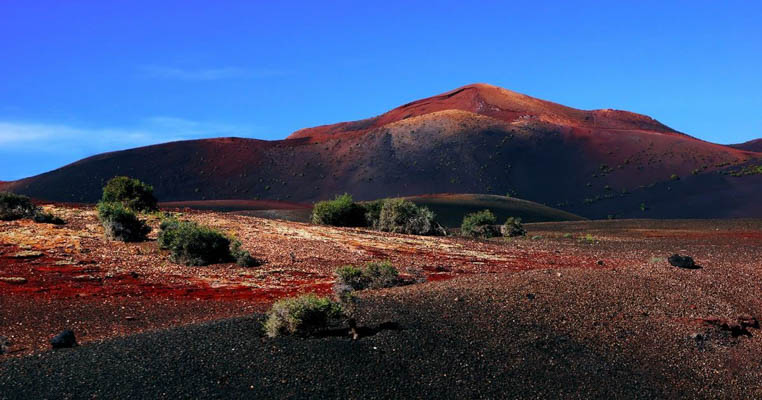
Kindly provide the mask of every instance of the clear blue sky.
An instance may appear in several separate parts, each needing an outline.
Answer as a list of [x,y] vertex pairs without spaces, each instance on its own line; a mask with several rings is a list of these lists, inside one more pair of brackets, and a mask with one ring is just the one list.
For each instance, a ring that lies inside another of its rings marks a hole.
[[433,95],[468,83],[485,82],[582,109],[615,108],[647,114],[674,128],[706,140],[722,143],[739,142],[762,136],[762,1],[461,1],[302,1],[64,1],[0,0],[0,180],[10,180],[46,171],[92,154],[177,139],[222,136],[279,139],[300,128],[373,116],[412,100]]

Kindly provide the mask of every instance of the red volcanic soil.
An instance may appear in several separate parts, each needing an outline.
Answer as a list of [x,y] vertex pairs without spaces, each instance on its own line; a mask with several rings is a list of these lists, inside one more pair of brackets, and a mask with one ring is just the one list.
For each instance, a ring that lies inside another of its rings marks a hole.
[[[171,263],[166,253],[157,248],[155,241],[133,244],[106,241],[93,209],[47,206],[47,210],[63,217],[68,222],[63,227],[22,220],[0,223],[0,306],[4,311],[0,317],[0,334],[12,338],[15,355],[47,348],[47,337],[70,326],[83,334],[83,342],[175,325],[242,315],[262,310],[275,299],[306,292],[331,293],[334,269],[345,264],[388,259],[400,267],[403,276],[422,273],[432,281],[447,279],[460,274],[484,273],[525,269],[543,265],[543,252],[529,252],[520,246],[509,248],[496,243],[440,238],[414,237],[356,229],[340,229],[210,212],[189,212],[180,215],[217,228],[234,235],[257,257],[265,261],[263,267],[245,268],[230,264],[201,267],[188,267]],[[575,265],[580,262],[595,267],[595,260],[582,255],[554,257],[559,265]],[[155,228],[150,238],[155,238],[158,220],[152,217],[148,221]]]
[[[230,138],[175,142],[94,156],[45,174],[6,184],[5,188],[36,198],[61,202],[96,202],[104,182],[116,175],[130,175],[152,184],[160,202],[234,200],[310,203],[347,192],[359,200],[438,193],[481,193],[519,197],[588,218],[605,218],[610,215],[635,216],[643,202],[651,206],[649,218],[696,217],[762,216],[762,211],[749,207],[739,208],[738,204],[762,203],[762,191],[741,185],[730,176],[717,173],[760,161],[760,154],[705,142],[676,131],[648,117],[623,111],[574,109],[488,85],[476,84],[402,106],[375,118],[300,130],[285,140],[271,141]],[[708,192],[711,186],[711,207],[700,201],[674,211],[685,193]],[[670,184],[672,175],[681,178],[681,190],[665,194],[661,187]]]
[[[529,237],[510,240],[478,241],[453,237],[443,238],[410,236],[347,228],[335,228],[209,212],[191,212],[180,215],[237,236],[254,255],[266,262],[262,267],[244,268],[229,264],[200,267],[188,267],[171,263],[166,253],[158,249],[154,241],[132,244],[105,241],[94,212],[88,208],[46,207],[69,222],[64,226],[37,224],[27,221],[0,222],[0,334],[14,342],[10,352],[17,355],[47,349],[47,338],[66,327],[74,327],[83,343],[154,329],[244,315],[263,310],[275,299],[307,292],[330,294],[335,270],[338,266],[374,260],[390,260],[407,277],[422,272],[430,282],[460,277],[549,269],[556,270],[641,270],[654,263],[666,266],[665,257],[675,252],[688,252],[701,265],[723,266],[725,272],[753,266],[762,248],[762,224],[758,221],[613,221],[528,224]],[[700,317],[732,318],[717,311]],[[730,254],[741,254],[745,258],[728,263]],[[758,305],[751,305],[745,312],[757,315]],[[722,287],[732,284],[733,278],[727,278]],[[158,219],[148,220],[155,229]]]

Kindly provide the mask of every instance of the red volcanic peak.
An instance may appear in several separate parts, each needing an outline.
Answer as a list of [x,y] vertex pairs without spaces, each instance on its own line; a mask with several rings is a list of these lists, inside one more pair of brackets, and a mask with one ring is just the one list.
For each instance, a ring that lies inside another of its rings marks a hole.
[[469,85],[435,96],[409,103],[376,117],[362,120],[321,126],[299,130],[290,135],[288,139],[311,137],[313,140],[330,138],[341,134],[356,133],[364,133],[397,121],[445,110],[460,110],[490,117],[507,122],[511,122],[523,119],[532,119],[562,126],[597,129],[618,129],[641,130],[673,134],[678,132],[647,116],[629,112],[609,109],[585,111],[542,100],[495,86],[480,83]]

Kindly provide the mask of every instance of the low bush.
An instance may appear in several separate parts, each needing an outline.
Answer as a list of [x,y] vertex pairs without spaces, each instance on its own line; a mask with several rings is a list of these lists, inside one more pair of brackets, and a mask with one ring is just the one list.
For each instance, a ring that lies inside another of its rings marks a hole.
[[489,209],[477,212],[468,214],[464,217],[461,227],[461,234],[465,236],[485,238],[495,237],[500,235],[500,230],[494,226],[497,220],[494,214]]
[[158,239],[158,244],[161,249],[171,250],[171,261],[188,265],[200,266],[217,263],[234,261],[238,266],[249,267],[261,265],[261,261],[251,256],[250,252],[242,248],[242,243],[238,240],[232,239],[213,229],[201,226],[193,222],[185,221],[180,221],[174,218],[169,218],[161,221]]
[[107,237],[116,240],[126,242],[136,242],[145,240],[147,235],[152,229],[143,221],[138,219],[135,213],[131,210],[118,203],[106,203],[102,202],[98,204],[98,216],[104,228]]
[[347,289],[353,290],[376,289],[398,286],[402,283],[400,279],[398,270],[387,260],[382,262],[369,262],[362,268],[350,265],[339,268],[336,272],[336,291],[340,293]]
[[312,223],[323,225],[357,227],[367,226],[364,207],[354,202],[352,196],[346,193],[338,196],[333,200],[322,201],[315,204],[312,214]]
[[25,218],[33,218],[38,211],[38,207],[32,203],[28,197],[8,192],[0,192],[0,220],[15,220]]
[[365,225],[374,229],[378,229],[381,211],[387,199],[380,199],[375,201],[365,202],[360,204],[363,208],[365,212]]
[[420,207],[413,203],[402,199],[389,199],[384,202],[380,209],[379,217],[377,227],[381,231],[420,235],[439,235],[444,234],[444,229],[435,222],[435,214],[426,207]]
[[340,304],[328,298],[315,296],[314,293],[298,297],[283,299],[275,302],[268,313],[264,326],[266,334],[270,337],[274,337],[282,335],[298,335],[307,336],[328,328],[331,324],[343,321],[344,314]]
[[66,224],[64,220],[50,213],[47,213],[39,210],[32,218],[34,222],[41,223],[53,224],[57,225],[61,225]]
[[237,240],[232,240],[230,247],[230,253],[233,259],[235,259],[236,264],[243,267],[252,267],[256,266],[261,265],[260,261],[251,256],[250,252],[242,248],[242,243]]
[[231,240],[217,230],[188,221],[180,221],[171,219],[162,222],[158,240],[160,248],[171,250],[171,261],[191,266],[200,266],[230,261],[232,257],[230,250]]
[[504,224],[502,228],[502,235],[508,237],[525,236],[526,232],[521,221],[521,218],[517,217],[509,217]]
[[388,261],[381,262],[371,262],[367,263],[363,272],[368,280],[367,289],[376,289],[392,287],[396,286],[400,284],[399,274],[397,269]]
[[148,212],[157,210],[157,200],[153,194],[153,187],[144,183],[137,179],[130,178],[125,176],[112,177],[103,188],[102,202],[107,203],[120,203],[125,207],[137,212]]
[[351,290],[361,290],[367,287],[367,278],[363,273],[363,269],[350,265],[349,265],[338,268],[335,273],[336,275],[336,284],[339,289],[335,290],[338,292],[347,287]]

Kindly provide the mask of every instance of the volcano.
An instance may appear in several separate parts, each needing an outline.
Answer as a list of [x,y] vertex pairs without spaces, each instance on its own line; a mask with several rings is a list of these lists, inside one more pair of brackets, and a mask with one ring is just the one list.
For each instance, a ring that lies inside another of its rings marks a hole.
[[696,218],[762,215],[762,175],[742,173],[759,164],[762,153],[706,142],[675,130],[647,116],[620,110],[579,110],[486,84],[472,84],[432,97],[409,103],[370,119],[302,129],[282,140],[270,141],[236,138],[223,138],[175,142],[97,155],[37,176],[2,184],[2,188],[44,200],[67,202],[96,202],[104,183],[113,176],[130,175],[152,184],[159,201],[260,200],[308,203],[348,192],[361,201],[385,197],[449,193],[464,193],[508,195],[540,203],[589,218],[621,217],[656,218]]

